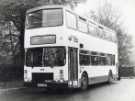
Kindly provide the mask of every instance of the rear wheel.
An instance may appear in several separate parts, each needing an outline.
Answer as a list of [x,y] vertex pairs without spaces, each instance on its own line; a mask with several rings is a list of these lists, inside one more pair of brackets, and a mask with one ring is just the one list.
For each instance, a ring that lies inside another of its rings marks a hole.
[[88,76],[85,74],[83,74],[81,78],[81,90],[86,90],[88,87]]
[[113,81],[113,76],[111,70],[108,75],[108,83],[112,83]]

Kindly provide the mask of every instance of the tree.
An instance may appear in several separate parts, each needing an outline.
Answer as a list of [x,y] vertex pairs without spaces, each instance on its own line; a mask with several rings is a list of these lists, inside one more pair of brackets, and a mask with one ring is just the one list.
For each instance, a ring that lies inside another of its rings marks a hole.
[[118,57],[119,61],[119,65],[124,65],[128,66],[131,65],[130,59],[131,47],[132,49],[131,38],[132,40],[131,36],[128,35],[122,26],[123,24],[123,23],[120,18],[121,16],[120,12],[117,11],[119,10],[114,9],[112,5],[110,5],[112,4],[108,2],[104,2],[106,3],[98,9],[97,13],[93,13],[91,14],[91,18],[95,18],[92,20],[95,20],[104,25],[110,28],[115,31],[117,35],[118,45],[118,51],[119,55]]
[[[34,7],[42,5],[53,4],[71,4],[69,5],[76,3],[74,4],[86,1],[84,0],[0,0],[0,21],[12,22],[15,26],[20,34],[19,35],[19,39],[18,43],[19,42],[18,44],[20,45],[20,55],[22,58],[23,60],[24,56],[24,31],[25,23],[24,25],[25,20],[25,16],[26,10],[27,10]],[[23,64],[23,61],[22,62]]]
[[12,61],[8,61],[8,62],[9,63],[13,63],[13,57],[17,54],[19,53],[19,47],[18,42],[19,44],[18,36],[18,32],[16,28],[14,27],[13,23],[11,23],[4,21],[5,22],[1,22],[0,25],[0,57],[1,59],[0,64],[7,63],[7,62],[7,61],[4,60],[5,61],[1,61],[4,59],[1,58],[7,58],[5,59],[10,60]]
[[19,33],[19,38],[20,42],[19,40],[20,43],[19,43],[21,46],[19,50],[20,50],[20,55],[23,59],[24,55],[24,47],[23,49],[24,44],[23,39],[24,41],[24,30],[25,14],[26,10],[32,7],[34,7],[35,3],[36,0],[32,0],[32,4],[29,3],[31,2],[27,2],[23,0],[9,0],[11,1],[7,0],[1,0],[0,3],[0,11],[1,19],[6,22],[13,22],[13,23],[17,29],[20,34]]

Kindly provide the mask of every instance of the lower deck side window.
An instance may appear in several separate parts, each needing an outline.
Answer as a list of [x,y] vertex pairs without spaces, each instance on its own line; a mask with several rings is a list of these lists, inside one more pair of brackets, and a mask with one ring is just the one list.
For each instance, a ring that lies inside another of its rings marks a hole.
[[82,51],[80,53],[80,59],[79,57],[80,61],[80,65],[89,66],[87,65],[101,66],[114,66],[115,64],[115,55],[113,54],[109,54],[97,52]]
[[94,65],[98,65],[99,63],[99,57],[97,56],[91,56],[91,64]]
[[80,65],[90,65],[90,59],[89,55],[86,55],[80,54]]

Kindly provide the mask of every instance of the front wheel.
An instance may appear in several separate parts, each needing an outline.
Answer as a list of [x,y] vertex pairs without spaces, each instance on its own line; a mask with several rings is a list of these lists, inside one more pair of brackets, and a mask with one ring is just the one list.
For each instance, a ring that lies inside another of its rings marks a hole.
[[88,78],[86,74],[84,74],[83,76],[82,74],[81,81],[81,90],[86,90],[88,87]]

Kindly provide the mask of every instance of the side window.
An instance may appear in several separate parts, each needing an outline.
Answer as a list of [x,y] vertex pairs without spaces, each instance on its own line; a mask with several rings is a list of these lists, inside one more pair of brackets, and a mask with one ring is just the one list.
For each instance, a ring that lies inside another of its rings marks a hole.
[[99,63],[99,56],[97,56],[91,55],[91,64],[94,65],[98,65]]
[[115,65],[115,55],[113,55],[113,65]]
[[94,24],[89,23],[88,26],[88,30],[89,34],[93,35],[94,36],[96,28],[95,29]]
[[112,63],[111,54],[107,54],[107,65],[112,65]]
[[73,28],[76,29],[78,27],[76,26],[77,24],[76,16],[73,14],[67,11],[66,14],[66,24],[69,28]]
[[80,61],[80,65],[88,66],[89,65],[97,66],[101,65],[102,66],[107,66],[105,65],[110,66],[114,66],[115,64],[115,55],[111,54],[101,53],[94,51],[89,52],[91,51],[82,51],[81,49],[80,53],[80,57],[79,55]]
[[100,65],[107,65],[107,61],[106,57],[101,56],[100,59]]
[[88,32],[88,27],[86,21],[87,20],[81,17],[79,17],[78,20],[78,30],[84,32]]
[[86,65],[84,66],[90,65],[90,56],[89,55],[81,54],[80,55],[80,65]]
[[110,55],[111,61],[111,65],[115,65],[115,55]]

